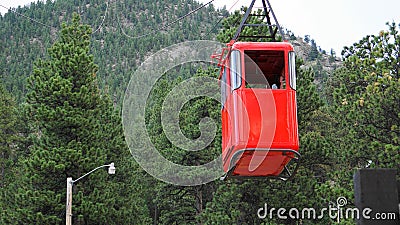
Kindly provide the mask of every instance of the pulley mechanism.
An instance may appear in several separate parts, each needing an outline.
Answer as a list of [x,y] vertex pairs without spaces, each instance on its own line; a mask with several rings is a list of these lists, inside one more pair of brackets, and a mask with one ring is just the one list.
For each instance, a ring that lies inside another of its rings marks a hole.
[[[253,38],[257,39],[262,38],[266,38],[274,42],[278,41],[277,38],[277,32],[279,31],[280,35],[285,42],[286,40],[282,28],[281,28],[273,10],[269,1],[270,0],[261,0],[263,6],[261,13],[252,13],[255,4],[257,0],[252,0],[252,1],[245,14],[239,26],[235,35],[232,40],[238,41],[242,38]],[[245,27],[268,27],[269,34],[253,34],[247,35],[241,34]],[[255,24],[250,23],[252,17],[256,17],[260,18],[264,23]]]

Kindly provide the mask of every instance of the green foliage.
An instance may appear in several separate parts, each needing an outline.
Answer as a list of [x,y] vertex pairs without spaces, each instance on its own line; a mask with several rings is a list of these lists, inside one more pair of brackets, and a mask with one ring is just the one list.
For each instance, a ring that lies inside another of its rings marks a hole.
[[355,139],[353,145],[358,144],[351,158],[353,160],[352,165],[363,166],[367,164],[369,160],[373,161],[371,167],[396,168],[399,176],[400,163],[399,159],[400,147],[399,140],[400,132],[399,127],[400,121],[399,108],[400,99],[398,98],[400,89],[399,60],[398,54],[400,47],[400,37],[398,33],[398,29],[395,23],[388,24],[389,30],[380,32],[378,36],[372,35],[367,36],[358,43],[344,49],[342,54],[345,59],[345,68],[338,71],[335,77],[341,84],[340,86],[335,86],[334,95],[334,102],[337,107],[337,111],[343,112],[345,116],[343,123],[352,127],[343,128],[353,134]]
[[[110,105],[110,99],[100,96],[102,92],[111,93],[114,107],[121,103],[121,96],[135,67],[151,52],[181,41],[203,38],[212,38],[217,18],[215,9],[210,6],[160,32],[149,33],[150,29],[155,30],[198,7],[199,3],[191,0],[185,1],[139,1],[128,0],[113,3],[94,0],[84,2],[67,0],[43,3],[32,3],[30,8],[17,8],[17,12],[33,18],[43,24],[34,23],[14,13],[8,13],[1,18],[0,38],[4,44],[0,46],[3,53],[0,57],[0,72],[5,85],[20,102],[24,101],[27,90],[25,79],[27,74],[34,70],[29,81],[29,110],[25,107],[21,107],[24,122],[21,133],[34,137],[24,139],[18,167],[13,173],[15,181],[9,185],[9,192],[5,193],[6,199],[1,199],[1,205],[5,204],[8,215],[1,223],[37,223],[48,224],[61,222],[65,216],[65,180],[67,176],[78,177],[99,165],[114,161],[117,168],[117,176],[113,177],[105,176],[103,171],[91,174],[89,179],[79,181],[74,187],[73,211],[74,215],[74,222],[93,224],[149,224],[147,207],[153,208],[151,187],[154,181],[150,179],[139,170],[129,154],[123,138],[120,120]],[[79,11],[84,22],[93,26],[91,30],[86,26],[65,26],[61,32],[57,31],[61,21],[70,20],[73,11]],[[205,102],[199,103],[197,109],[211,100],[205,98]],[[181,158],[189,161],[196,156],[185,156]],[[58,38],[49,52],[45,50]],[[48,57],[44,60],[37,60],[38,57]],[[141,38],[134,37],[150,34]],[[31,67],[36,59],[35,68]],[[100,62],[98,67],[93,61]],[[207,37],[203,35],[207,30]]]
[[[188,151],[180,148],[172,144],[166,136],[161,124],[161,109],[171,113],[180,107],[177,102],[173,102],[169,105],[163,105],[166,97],[172,90],[193,74],[195,78],[210,77],[216,78],[218,72],[213,68],[207,68],[203,69],[197,65],[185,65],[171,71],[162,77],[154,87],[150,96],[146,110],[146,124],[151,141],[161,154],[168,159],[174,162],[182,165],[193,166],[201,165],[210,162],[219,155],[221,146],[221,136],[220,132],[208,147],[200,151]],[[196,224],[202,220],[197,218],[203,213],[207,203],[212,199],[212,194],[215,190],[215,183],[191,187],[179,187],[158,182],[150,181],[152,187],[149,201],[151,205],[153,218],[158,224],[176,224],[180,223],[189,224]],[[191,100],[184,104],[179,113],[179,126],[185,137],[191,140],[198,139],[201,133],[199,125],[202,118],[208,117],[213,121],[219,121],[220,117],[220,105],[213,99],[206,97],[200,97]],[[175,89],[177,95],[181,98],[187,93],[183,91]],[[190,176],[190,174],[184,174],[181,176]],[[220,130],[219,123],[217,129]]]
[[309,54],[308,59],[310,61],[316,60],[317,59],[319,55],[319,51],[316,43],[314,39],[313,38],[310,42],[311,46],[311,50]]
[[[257,217],[258,210],[264,206],[286,209],[312,207],[318,210],[328,206],[342,196],[349,200],[348,207],[352,207],[353,191],[352,179],[355,169],[367,167],[396,168],[400,179],[400,87],[399,64],[400,40],[396,24],[388,24],[389,29],[376,35],[369,35],[343,51],[344,67],[336,70],[332,76],[321,74],[322,65],[317,62],[312,69],[299,69],[304,62],[297,60],[297,93],[299,128],[302,163],[294,179],[287,182],[271,180],[239,180],[217,181],[193,187],[179,187],[163,183],[144,173],[132,159],[124,140],[120,118],[113,109],[118,107],[123,92],[133,70],[151,52],[180,41],[204,38],[204,32],[213,37],[211,27],[217,20],[213,6],[205,9],[163,31],[139,38],[135,37],[148,33],[198,7],[198,3],[191,0],[145,1],[126,0],[106,3],[97,0],[83,1],[65,0],[32,3],[30,8],[18,8],[17,11],[42,22],[46,22],[44,26],[24,19],[16,14],[8,13],[0,18],[0,49],[4,54],[0,55],[0,72],[5,88],[0,87],[0,224],[61,224],[65,217],[65,183],[67,177],[78,178],[97,166],[114,162],[117,169],[115,176],[107,175],[105,170],[98,171],[74,184],[73,195],[73,224],[330,224],[337,223],[327,216],[319,220],[278,219],[276,215],[272,218],[261,219]],[[182,165],[199,165],[214,159],[221,151],[221,134],[203,151],[189,152],[174,146],[167,138],[162,128],[160,111],[165,98],[171,90],[193,74],[197,77],[218,77],[215,68],[200,69],[196,66],[182,66],[160,79],[154,89],[146,110],[147,131],[156,148],[167,158]],[[221,105],[209,98],[201,97],[185,103],[179,115],[179,127],[187,138],[196,139],[201,135],[199,123],[205,116],[219,122]],[[244,13],[244,8],[224,20],[217,39],[222,42],[230,42]],[[313,49],[308,60],[318,59],[320,50],[308,34],[305,39]],[[322,101],[314,77],[328,79],[323,86],[324,99]],[[245,28],[244,34],[269,34],[266,27],[259,29]],[[73,11],[79,11],[85,24],[92,24],[92,28],[81,23],[78,16],[72,16]],[[341,220],[340,224],[354,224],[352,220]],[[251,23],[260,23],[257,17],[253,17]],[[287,32],[291,39],[295,39],[294,34]],[[173,102],[167,109],[177,107]],[[71,21],[62,26],[60,21]],[[331,62],[336,53],[331,51]],[[27,83],[25,77],[31,73]]]
[[259,187],[255,186],[253,182],[244,182],[224,181],[224,183],[220,183],[211,202],[207,204],[206,210],[202,216],[203,221],[207,224],[254,224],[256,221],[256,215],[258,204],[263,197],[259,191]]
[[[398,97],[400,93],[398,66],[399,62],[398,54],[400,47],[400,40],[397,27],[394,23],[389,25],[389,31],[381,31],[378,36],[368,35],[359,42],[350,47],[346,47],[342,53],[345,60],[344,67],[335,71],[334,76],[329,79],[326,92],[331,93],[328,98],[328,110],[330,117],[330,125],[326,127],[328,140],[332,143],[335,159],[335,165],[327,175],[330,179],[318,188],[318,192],[329,196],[340,195],[349,199],[353,199],[353,186],[352,181],[354,172],[358,169],[367,167],[374,168],[392,168],[397,169],[397,174],[399,178],[400,168],[400,146],[398,141],[400,133],[398,127],[400,123],[399,116],[400,102]],[[344,225],[350,221],[343,221]],[[348,207],[354,206],[350,203]]]
[[8,168],[12,167],[16,154],[17,146],[15,146],[16,142],[20,139],[18,135],[18,123],[17,108],[13,98],[5,89],[0,82],[0,187],[4,187],[8,176]]
[[[97,86],[96,73],[98,68],[89,52],[91,28],[87,25],[81,25],[79,15],[74,14],[70,25],[63,24],[59,38],[48,51],[49,57],[43,60],[38,60],[29,79],[27,102],[30,110],[31,122],[36,128],[36,139],[28,155],[20,161],[20,169],[23,174],[15,184],[16,190],[14,201],[15,212],[7,218],[6,222],[33,224],[58,224],[62,222],[65,216],[66,189],[65,184],[67,177],[77,178],[98,166],[114,162],[118,169],[115,177],[106,176],[104,171],[93,173],[90,177],[75,184],[73,203],[73,223],[78,224],[100,224],[145,223],[147,219],[147,213],[138,189],[139,185],[135,182],[134,171],[138,168],[129,160],[129,152],[123,138],[120,120],[116,115],[109,99],[101,95]],[[126,202],[125,198],[130,198],[131,202]]]
[[0,223],[3,223],[3,219],[9,213],[7,209],[7,203],[6,201],[9,188],[9,184],[16,178],[13,177],[12,168],[14,167],[18,153],[18,148],[17,144],[21,139],[18,133],[18,127],[19,123],[17,113],[17,107],[12,97],[5,89],[0,82],[0,208],[2,208],[0,215]]
[[[307,128],[307,125],[303,124],[304,123],[310,122],[313,120],[310,120],[314,112],[320,108],[323,104],[317,91],[317,87],[314,83],[314,73],[312,69],[307,69],[303,70],[297,69],[298,76],[297,80],[298,84],[298,92],[297,96],[298,106],[298,117],[300,128]],[[297,65],[301,65],[302,61],[297,59]]]
[[15,96],[17,102],[23,102],[27,91],[26,79],[33,67],[35,60],[46,55],[46,51],[57,38],[62,22],[70,20],[73,12],[77,12],[81,15],[83,23],[91,25],[92,29],[90,48],[96,62],[99,66],[97,74],[99,86],[103,92],[108,92],[112,98],[114,104],[120,106],[123,94],[132,73],[136,68],[151,52],[155,52],[162,48],[188,40],[213,39],[219,27],[217,23],[219,14],[227,14],[224,10],[217,10],[213,7],[209,6],[182,20],[158,32],[152,32],[197,8],[201,5],[193,0],[175,0],[155,1],[145,0],[141,1],[133,0],[114,1],[116,2],[93,0],[82,1],[70,0],[40,2],[31,2],[30,7],[16,8],[17,12],[32,18],[43,24],[33,22],[18,14],[9,12],[0,17],[0,52],[0,74],[4,75],[1,79],[8,90]]
[[307,44],[308,43],[310,42],[310,35],[305,35],[304,40]]

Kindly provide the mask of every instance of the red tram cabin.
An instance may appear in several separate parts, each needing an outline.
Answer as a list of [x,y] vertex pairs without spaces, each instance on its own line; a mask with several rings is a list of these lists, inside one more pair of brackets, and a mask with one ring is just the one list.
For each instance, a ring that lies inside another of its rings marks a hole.
[[[300,156],[298,152],[299,144],[297,121],[295,55],[292,45],[286,42],[231,42],[224,51],[228,51],[227,56],[223,59],[224,52],[219,55],[221,70],[220,82],[222,98],[222,147],[223,167],[227,177],[273,177],[286,180],[295,174]],[[288,165],[291,161],[295,162],[294,172],[289,171]]]

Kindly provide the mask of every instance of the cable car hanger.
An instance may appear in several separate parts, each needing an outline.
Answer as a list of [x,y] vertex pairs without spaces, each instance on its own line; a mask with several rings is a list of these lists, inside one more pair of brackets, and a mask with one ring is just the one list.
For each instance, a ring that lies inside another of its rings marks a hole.
[[[219,54],[214,54],[210,57],[218,60],[218,66],[222,66],[224,64],[223,61],[227,59],[223,57],[227,54],[231,53],[230,52],[231,46],[242,38],[253,38],[258,39],[263,38],[270,39],[270,41],[274,42],[278,41],[276,37],[278,30],[283,41],[288,42],[274,12],[270,3],[269,0],[261,0],[263,6],[262,8],[263,14],[252,14],[252,11],[257,0],[252,0],[251,4],[247,9],[243,18],[235,34],[229,43],[227,43],[227,47],[222,49],[222,52]],[[245,27],[268,27],[270,35],[241,35],[241,34]],[[251,24],[246,22],[252,17],[264,17],[263,20],[266,20],[264,24]],[[275,24],[275,26],[271,20],[271,14]]]
[[[280,34],[284,41],[287,41],[283,32],[282,28],[281,28],[273,10],[269,1],[270,0],[261,0],[263,5],[263,13],[265,14],[251,14],[253,8],[256,1],[257,0],[252,0],[252,1],[243,18],[237,30],[237,31],[232,40],[236,41],[235,42],[241,38],[268,38],[272,40],[273,41],[277,41],[276,36],[278,29]],[[269,29],[270,35],[240,35],[244,28],[247,27],[262,27],[266,25]],[[264,17],[266,20],[266,24],[250,24],[246,23],[250,17]],[[270,14],[271,14],[275,22],[275,25],[272,24]]]

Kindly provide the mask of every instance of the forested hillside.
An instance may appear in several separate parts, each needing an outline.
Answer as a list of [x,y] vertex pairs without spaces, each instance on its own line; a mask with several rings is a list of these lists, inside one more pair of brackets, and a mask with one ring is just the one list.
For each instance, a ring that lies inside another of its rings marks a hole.
[[[167,184],[148,175],[134,160],[125,141],[119,108],[125,89],[133,72],[150,55],[160,49],[186,40],[213,39],[223,42],[230,39],[233,30],[243,13],[238,11],[230,15],[223,11],[216,11],[212,6],[202,9],[175,24],[169,24],[201,5],[191,0],[146,1],[142,0],[107,1],[89,0],[84,1],[62,0],[35,3],[28,8],[19,8],[0,18],[0,77],[0,224],[65,224],[66,177],[78,178],[98,166],[114,162],[116,167],[116,175],[108,175],[106,170],[96,171],[73,185],[72,224],[320,224],[356,224],[352,218],[338,218],[327,214],[317,218],[294,216],[279,219],[276,211],[260,219],[260,209],[265,207],[291,209],[314,208],[318,213],[334,204],[340,196],[348,200],[346,207],[354,207],[353,174],[359,168],[395,168],[400,180],[400,48],[399,23],[382,24],[382,30],[368,36],[343,51],[343,65],[324,73],[319,59],[336,60],[316,53],[316,41],[310,41],[311,51],[306,54],[305,61],[299,57],[296,62],[298,115],[302,162],[294,179],[287,182],[267,179],[221,180],[190,187]],[[191,98],[179,111],[179,126],[186,137],[191,140],[200,137],[202,118],[211,118],[216,124],[216,138],[203,151],[185,151],[174,145],[168,138],[161,123],[161,110],[165,97],[189,77],[219,78],[218,68],[200,64],[176,67],[159,80],[152,91],[145,113],[147,134],[155,146],[166,158],[183,165],[199,165],[210,161],[221,153],[220,103],[208,97]],[[294,45],[296,37],[290,35]],[[221,16],[227,17],[219,23]],[[20,14],[36,20],[30,20]]]
[[[130,78],[132,72],[147,56],[161,48],[187,40],[212,39],[217,30],[215,26],[217,22],[226,12],[216,11],[211,5],[176,23],[171,23],[201,5],[193,0],[172,0],[162,1],[140,0],[109,1],[93,0],[78,1],[72,0],[64,1],[52,1],[32,3],[30,7],[18,8],[15,13],[6,13],[0,20],[0,38],[1,42],[0,51],[4,54],[0,54],[0,72],[3,82],[7,89],[15,95],[20,103],[26,92],[26,79],[32,69],[33,62],[39,57],[45,55],[46,51],[57,38],[61,23],[70,21],[73,12],[80,14],[83,22],[90,25],[92,29],[91,53],[95,56],[95,62],[99,65],[98,80],[102,88],[112,95],[114,100],[118,102]],[[23,16],[30,17],[36,21],[29,20]]]

